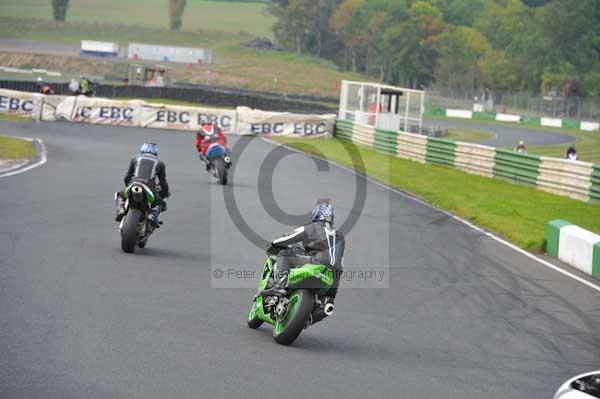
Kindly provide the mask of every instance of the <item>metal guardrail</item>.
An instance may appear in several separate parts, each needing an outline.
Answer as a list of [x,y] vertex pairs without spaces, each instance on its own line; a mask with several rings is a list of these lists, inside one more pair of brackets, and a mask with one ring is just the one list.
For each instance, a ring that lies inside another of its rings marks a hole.
[[496,149],[496,154],[494,162],[494,174],[512,182],[520,183],[536,187],[541,162],[541,158],[537,156],[513,152],[513,151],[501,149]]

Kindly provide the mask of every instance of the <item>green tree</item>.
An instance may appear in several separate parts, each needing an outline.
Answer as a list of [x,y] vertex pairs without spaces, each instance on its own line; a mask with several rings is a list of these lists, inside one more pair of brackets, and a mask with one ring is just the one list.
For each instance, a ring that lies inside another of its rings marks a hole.
[[358,14],[357,11],[361,3],[361,0],[344,0],[335,10],[330,19],[331,26],[341,40],[344,46],[344,65],[346,69],[350,69],[350,65],[353,71],[357,71],[357,63],[358,55],[365,42],[364,32],[362,32],[357,21]]
[[288,49],[301,54],[308,51],[310,47],[310,39],[315,35],[315,21],[319,21],[320,8],[311,0],[281,0],[272,2],[267,10],[277,18],[274,28],[275,36],[279,43]]
[[478,62],[481,75],[481,84],[485,87],[494,90],[507,90],[515,88],[519,83],[519,76],[514,64],[510,61],[504,52],[500,50],[490,50],[484,54],[482,58]]
[[388,27],[402,22],[408,18],[408,8],[405,0],[370,0],[359,3],[355,20],[359,30],[362,34],[364,46],[364,71],[367,75],[376,76],[382,82],[388,72],[390,61],[390,54],[386,49],[383,42],[383,34]]
[[574,66],[577,72],[587,70],[598,58],[598,53],[595,48],[598,42],[597,27],[598,22],[595,17],[596,0],[555,0],[547,5],[538,9],[541,28],[546,42],[544,51],[546,64],[551,65],[565,62]]
[[507,0],[504,6],[490,4],[474,22],[474,28],[483,33],[494,49],[501,52],[506,58],[511,60],[514,69],[518,72],[519,79],[514,88],[525,88],[533,90],[539,90],[541,74],[546,63],[544,59],[546,40],[542,31],[538,10],[528,8],[519,0]]
[[411,6],[408,19],[404,22],[387,28],[383,35],[383,40],[385,48],[391,56],[391,66],[393,70],[393,80],[414,88],[429,84],[432,80],[438,54],[439,43],[446,28],[440,10],[429,3],[424,1],[416,1]]
[[185,6],[186,6],[186,0],[169,0],[169,24],[171,30],[175,30],[179,29],[182,25],[182,18]]
[[439,55],[435,72],[436,82],[441,83],[451,88],[466,88],[473,89],[477,87],[481,79],[481,75],[479,61],[487,52],[491,51],[491,46],[485,37],[479,32],[472,28],[461,26],[454,26],[447,30],[440,40],[438,48]]
[[594,68],[584,76],[583,80],[583,84],[587,94],[596,97],[600,97],[600,65],[598,65]]
[[478,15],[483,11],[485,7],[495,3],[490,0],[430,0],[430,2],[442,12],[445,21],[450,24],[459,25],[471,26]]
[[66,20],[66,16],[69,4],[69,0],[51,0],[51,2],[53,10],[53,17],[55,21],[64,21]]

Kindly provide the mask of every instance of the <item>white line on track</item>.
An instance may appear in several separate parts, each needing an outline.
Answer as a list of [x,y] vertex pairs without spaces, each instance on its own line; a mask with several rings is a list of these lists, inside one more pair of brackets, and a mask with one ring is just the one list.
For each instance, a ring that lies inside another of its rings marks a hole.
[[[565,270],[531,253],[526,251],[511,243],[458,216],[424,201],[411,194],[389,186],[365,174],[366,179],[372,183],[428,207],[444,214],[466,225],[471,228],[527,257],[545,266],[577,281],[599,292],[600,292],[600,286]],[[356,174],[357,172],[353,169],[330,160],[314,155],[305,153],[299,150],[286,146],[286,148],[294,152],[325,160],[327,162],[351,173]],[[263,137],[262,140],[278,146],[282,144]]]
[[17,168],[16,170],[10,171],[4,173],[0,173],[0,178],[20,174],[35,168],[44,164],[47,162],[47,150],[42,140],[38,138],[32,139],[33,138],[14,137],[20,139],[32,142],[36,142],[40,147],[41,151],[40,155],[40,159],[36,162],[22,168]]

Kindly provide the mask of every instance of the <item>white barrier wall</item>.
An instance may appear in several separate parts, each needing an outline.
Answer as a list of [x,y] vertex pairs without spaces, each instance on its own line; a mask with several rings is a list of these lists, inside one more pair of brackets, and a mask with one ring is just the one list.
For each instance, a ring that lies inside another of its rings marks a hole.
[[119,100],[78,96],[57,96],[0,89],[0,111],[47,121],[66,120],[71,122],[184,130],[189,131],[198,131],[201,124],[214,121],[228,134],[234,133],[248,135],[280,135],[306,137],[333,137],[336,114],[320,115],[311,115],[261,111],[243,107],[235,109],[224,109],[157,104],[150,103],[140,100]]
[[237,115],[236,110],[230,110],[207,108],[199,108],[182,106],[155,104],[146,104],[142,109],[142,116],[141,127],[198,131],[202,124],[210,122],[215,122],[220,126],[225,134],[229,134],[236,133]]
[[560,229],[558,256],[560,260],[575,267],[585,273],[591,275],[593,274],[593,259],[594,245],[600,241],[600,236],[574,225],[569,225]]
[[310,115],[262,111],[252,109],[245,107],[237,107],[237,133],[244,135],[270,135],[332,137],[336,118],[336,114],[318,115]]
[[600,123],[596,122],[587,122],[583,121],[582,123],[581,121],[581,130],[591,131],[595,131],[600,130]]
[[519,116],[521,115],[505,114],[499,113],[496,115],[496,119],[497,121],[510,122],[516,122],[516,123],[520,122],[521,117]]
[[90,98],[83,96],[78,96],[73,103],[73,109],[69,121],[96,124],[102,124],[124,126],[141,126],[141,121],[142,108],[144,101],[117,101],[109,99],[95,98]]
[[40,94],[2,89],[0,89],[0,112],[5,112],[14,115],[20,115],[33,116],[36,112],[38,116],[41,111],[41,101],[44,96]]
[[541,124],[542,126],[555,127],[562,127],[562,119],[550,118],[546,118],[542,117],[541,120]]
[[472,119],[472,111],[464,110],[447,109],[446,112],[446,116],[450,117],[468,119]]

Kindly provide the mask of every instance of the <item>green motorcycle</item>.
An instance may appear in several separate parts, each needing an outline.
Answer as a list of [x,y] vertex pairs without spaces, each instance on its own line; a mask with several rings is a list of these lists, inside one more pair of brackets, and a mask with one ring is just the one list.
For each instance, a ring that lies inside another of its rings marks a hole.
[[[149,221],[148,216],[155,200],[155,197],[151,189],[145,184],[138,182],[134,182],[127,187],[123,192],[123,196],[125,200],[125,206],[126,214],[121,221],[119,226],[119,230],[121,234],[121,244],[123,252],[134,253],[136,246],[144,249],[150,236],[153,232],[154,228]],[[121,194],[115,193],[115,201]]]
[[320,264],[307,264],[298,268],[291,269],[288,276],[288,287],[286,295],[267,294],[263,292],[272,287],[275,281],[274,272],[276,260],[274,255],[269,255],[265,263],[258,288],[258,293],[253,297],[247,320],[248,326],[253,329],[257,329],[265,322],[273,325],[273,337],[276,342],[282,345],[290,345],[299,335],[304,328],[322,320],[333,313],[334,306],[325,295],[334,284],[334,273],[330,267]]

